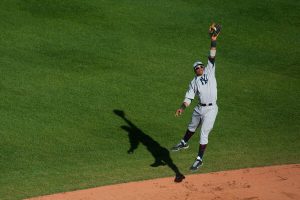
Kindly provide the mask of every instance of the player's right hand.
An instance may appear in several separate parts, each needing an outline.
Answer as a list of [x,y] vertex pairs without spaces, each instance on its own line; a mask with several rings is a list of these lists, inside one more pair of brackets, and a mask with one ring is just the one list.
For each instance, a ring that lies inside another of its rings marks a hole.
[[184,110],[181,108],[180,108],[176,110],[175,115],[177,118],[178,116],[179,118],[180,114],[181,116]]

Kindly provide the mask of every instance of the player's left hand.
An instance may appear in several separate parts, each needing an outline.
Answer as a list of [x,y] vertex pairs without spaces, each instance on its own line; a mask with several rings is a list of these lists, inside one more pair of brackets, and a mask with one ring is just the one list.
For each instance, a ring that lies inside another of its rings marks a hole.
[[209,35],[210,35],[212,40],[216,40],[221,31],[222,27],[220,24],[212,23],[209,28]]
[[216,41],[218,36],[219,35],[215,36],[211,36],[211,40],[214,41]]

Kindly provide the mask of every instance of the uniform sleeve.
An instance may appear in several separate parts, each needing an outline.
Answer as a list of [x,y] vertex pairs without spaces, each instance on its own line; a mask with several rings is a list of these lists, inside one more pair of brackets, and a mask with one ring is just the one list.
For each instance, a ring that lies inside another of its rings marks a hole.
[[189,105],[193,99],[194,99],[197,92],[196,82],[196,78],[195,78],[190,82],[189,87],[185,95],[185,97],[184,102],[185,102]]
[[215,62],[215,57],[212,58],[211,56],[208,56],[208,60],[210,63],[211,64],[214,66]]
[[215,70],[215,58],[211,58],[209,55],[208,60],[208,62],[206,67],[206,71],[207,70],[211,72],[214,72]]

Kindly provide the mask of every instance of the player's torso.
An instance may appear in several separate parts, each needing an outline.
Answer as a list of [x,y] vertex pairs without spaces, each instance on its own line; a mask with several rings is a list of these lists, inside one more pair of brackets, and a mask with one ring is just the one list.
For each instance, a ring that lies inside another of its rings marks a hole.
[[201,103],[214,103],[217,99],[217,84],[216,79],[214,73],[210,73],[204,72],[202,76],[198,76],[196,79],[196,84],[199,98]]

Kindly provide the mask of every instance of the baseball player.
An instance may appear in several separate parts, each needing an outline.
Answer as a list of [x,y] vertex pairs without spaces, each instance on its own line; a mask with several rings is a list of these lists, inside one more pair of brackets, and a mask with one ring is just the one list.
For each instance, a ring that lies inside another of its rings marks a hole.
[[194,109],[190,123],[188,125],[186,132],[180,142],[171,149],[173,151],[178,151],[182,149],[186,149],[189,147],[188,142],[195,132],[198,127],[200,128],[200,142],[198,154],[194,163],[190,168],[191,171],[196,171],[203,163],[203,156],[208,143],[208,138],[209,134],[212,129],[218,112],[217,99],[217,84],[215,76],[215,70],[216,66],[215,62],[217,39],[221,29],[221,26],[217,24],[212,24],[210,27],[210,31],[211,43],[210,52],[208,58],[208,62],[206,66],[200,61],[198,61],[193,64],[193,68],[195,76],[190,83],[183,102],[179,109],[176,110],[175,116],[177,117],[181,115],[184,111],[191,103],[197,95],[200,101]]

